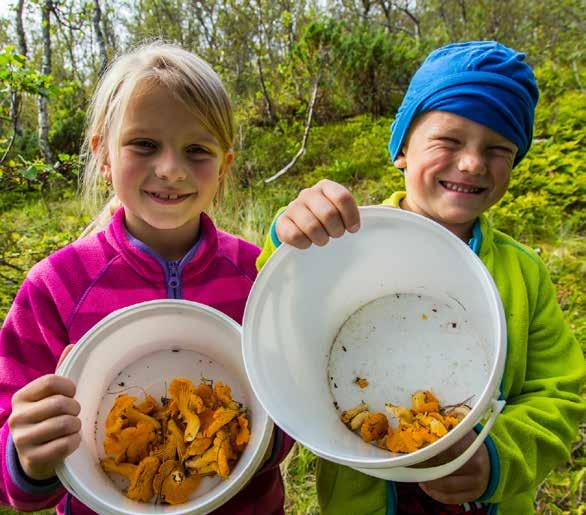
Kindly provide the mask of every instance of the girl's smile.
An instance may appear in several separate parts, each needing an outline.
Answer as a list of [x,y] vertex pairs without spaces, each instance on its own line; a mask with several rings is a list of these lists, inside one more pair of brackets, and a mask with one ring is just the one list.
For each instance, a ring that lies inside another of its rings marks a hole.
[[144,193],[151,197],[152,200],[160,204],[167,205],[174,205],[182,203],[183,201],[192,196],[196,195],[196,193],[185,193],[185,194],[174,192],[163,192],[151,191],[145,190]]

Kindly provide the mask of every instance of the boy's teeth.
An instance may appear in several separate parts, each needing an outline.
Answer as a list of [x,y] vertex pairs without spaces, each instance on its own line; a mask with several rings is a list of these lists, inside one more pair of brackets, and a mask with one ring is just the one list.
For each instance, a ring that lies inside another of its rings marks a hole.
[[447,182],[444,181],[443,183],[446,188],[453,191],[468,193],[476,193],[480,191],[480,188],[471,187],[467,187]]

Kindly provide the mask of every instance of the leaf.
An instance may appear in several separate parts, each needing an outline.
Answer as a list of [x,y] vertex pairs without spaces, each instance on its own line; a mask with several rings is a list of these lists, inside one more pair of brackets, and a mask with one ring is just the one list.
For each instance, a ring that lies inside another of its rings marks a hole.
[[583,482],[586,471],[586,469],[581,469],[571,476],[570,491],[572,495],[576,494],[582,482]]
[[38,178],[39,169],[34,165],[31,165],[23,171],[19,173],[25,178],[30,181],[36,181]]

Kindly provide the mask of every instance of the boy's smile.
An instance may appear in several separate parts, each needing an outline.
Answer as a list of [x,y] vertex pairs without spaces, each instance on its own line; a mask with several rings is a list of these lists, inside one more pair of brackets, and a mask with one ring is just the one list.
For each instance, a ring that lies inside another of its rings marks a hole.
[[451,113],[440,111],[430,111],[418,117],[413,124],[402,152],[395,161],[395,165],[404,169],[407,195],[402,203],[402,207],[433,219],[466,241],[470,237],[473,224],[479,215],[499,200],[506,192],[517,147],[508,140],[485,126]]

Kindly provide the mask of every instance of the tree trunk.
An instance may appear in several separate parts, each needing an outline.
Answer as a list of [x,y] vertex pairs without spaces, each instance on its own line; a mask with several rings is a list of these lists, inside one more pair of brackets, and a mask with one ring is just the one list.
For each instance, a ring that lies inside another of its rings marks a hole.
[[[53,163],[53,156],[49,144],[48,136],[49,130],[48,101],[46,96],[39,95],[38,102],[38,132],[39,146],[43,159],[48,163]],[[50,75],[51,71],[51,49],[50,26],[50,17],[53,6],[51,0],[45,0],[41,7],[41,26],[43,46],[42,68],[41,72],[45,75]]]
[[[15,7],[15,15],[17,38],[17,49],[19,54],[26,58],[27,56],[27,47],[26,38],[23,25],[22,17],[24,5],[24,0],[19,0]],[[20,133],[19,117],[21,102],[21,95],[18,91],[13,91],[11,99],[10,116],[13,128],[13,135],[8,151],[13,144],[15,136]]]
[[266,84],[264,79],[264,75],[260,58],[261,57],[257,55],[256,59],[257,63],[257,67],[263,96],[267,107],[267,112],[270,124],[274,124],[276,118],[274,110],[274,107],[267,89]]
[[24,0],[18,0],[16,7],[16,27],[18,46],[18,53],[26,57],[27,53],[27,46],[25,34],[23,25],[22,16],[24,5]]
[[102,30],[101,20],[102,16],[100,7],[99,0],[94,0],[94,5],[93,24],[96,35],[97,42],[98,42],[101,60],[99,74],[100,77],[105,69],[107,65],[108,60],[106,44],[104,34]]

